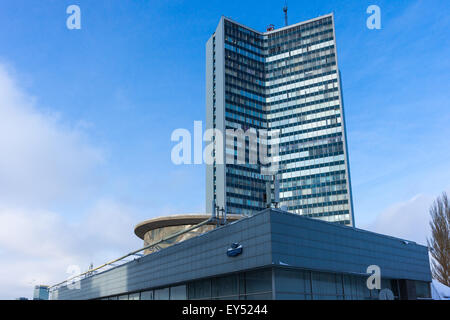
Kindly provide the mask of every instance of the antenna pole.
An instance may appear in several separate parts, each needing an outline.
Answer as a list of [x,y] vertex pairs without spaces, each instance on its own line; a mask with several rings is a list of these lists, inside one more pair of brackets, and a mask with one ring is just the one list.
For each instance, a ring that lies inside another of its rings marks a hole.
[[287,0],[285,0],[285,7],[284,5],[283,10],[285,17],[285,26],[288,26],[288,9]]

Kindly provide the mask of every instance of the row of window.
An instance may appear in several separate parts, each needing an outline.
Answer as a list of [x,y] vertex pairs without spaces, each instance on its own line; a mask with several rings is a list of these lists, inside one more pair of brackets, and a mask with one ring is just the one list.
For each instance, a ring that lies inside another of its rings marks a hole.
[[287,69],[295,67],[299,67],[307,63],[320,60],[325,58],[328,59],[335,59],[336,56],[333,44],[328,46],[316,49],[316,50],[297,52],[296,56],[291,54],[291,55],[288,59],[280,60],[273,64],[269,63],[264,64],[266,73],[269,72],[274,72],[280,69]]
[[[323,78],[331,75],[336,74],[336,70],[320,70],[310,74],[295,72],[295,76],[285,75],[276,79],[268,80],[265,83],[267,89],[269,90],[281,87],[287,85],[299,82],[301,83],[303,82],[307,83],[309,81],[313,81],[318,78]],[[330,49],[324,48],[320,50],[332,50]]]
[[346,166],[343,162],[342,164],[338,164],[329,166],[324,166],[315,168],[311,168],[303,170],[301,170],[293,172],[282,173],[281,176],[282,180],[294,178],[309,176],[313,176],[326,173],[340,171],[348,170]]
[[298,170],[302,170],[310,168],[315,168],[319,167],[323,165],[331,165],[339,162],[344,160],[344,156],[342,152],[336,153],[332,152],[330,153],[314,156],[310,156],[299,158],[293,158],[289,160],[285,160],[281,163],[279,165],[281,169],[280,172],[290,172]]
[[341,123],[338,123],[333,125],[328,125],[321,127],[316,128],[307,130],[303,130],[307,132],[299,134],[295,132],[287,134],[283,134],[283,137],[272,140],[274,144],[291,143],[291,142],[295,143],[299,143],[308,139],[314,138],[327,135],[333,135],[342,134],[342,130]]
[[194,281],[181,285],[155,289],[103,298],[103,300],[178,300],[215,299],[271,299],[271,270],[263,270],[243,273]]
[[336,134],[330,135],[321,136],[313,138],[302,140],[304,141],[292,141],[287,143],[283,143],[279,145],[279,149],[280,155],[284,155],[288,153],[297,152],[310,149],[311,148],[315,148],[322,147],[325,145],[331,145],[339,143],[342,143],[342,132]]
[[[226,51],[225,67],[225,74],[231,78],[226,79],[228,84],[230,79],[232,79],[234,84],[238,84],[256,92],[262,92],[263,89],[267,89],[270,94],[282,86],[294,83],[307,81],[313,79],[312,75],[306,73],[310,68],[301,67],[304,64],[326,58],[326,64],[334,62],[335,56],[335,48],[333,43],[331,45],[298,54],[294,57],[290,57],[280,62],[280,66],[283,65],[283,69],[290,68],[289,72],[282,72],[275,77],[274,72],[278,72],[278,70],[271,71],[266,64],[249,59],[234,52]],[[314,75],[315,77],[324,76],[316,72]]]
[[239,30],[243,28],[241,26],[236,27],[231,22],[225,22],[225,41],[235,46],[239,46],[262,56],[276,54],[282,51],[298,46],[299,43],[306,44],[312,40],[325,36],[329,36],[329,34],[333,34],[333,30],[331,22],[322,24],[319,26],[313,28],[303,29],[298,29],[297,27],[289,29],[289,35],[278,36],[269,35],[270,38],[266,37],[260,35],[249,30],[246,33]]
[[290,207],[288,205],[288,211],[296,214],[314,218],[327,217],[335,217],[330,219],[326,221],[332,222],[339,221],[350,221],[350,215],[349,217],[350,210],[349,206],[334,206],[330,207],[330,206],[326,207],[326,211],[322,208],[305,208],[297,205]]
[[288,191],[281,191],[280,196],[283,200],[298,199],[296,198],[303,199],[307,199],[311,196],[316,198],[320,195],[330,195],[336,192],[348,190],[347,189],[345,180],[341,183],[337,183],[321,186],[309,188],[296,188],[292,190]]
[[297,77],[302,74],[304,74],[310,71],[315,69],[320,68],[327,66],[334,66],[336,63],[335,57],[327,56],[315,58],[305,62],[290,66],[277,69],[278,70],[267,72],[265,74],[265,78],[268,82],[276,78],[296,75]]
[[[281,268],[270,268],[193,281],[180,285],[103,298],[105,300],[179,300],[244,299],[270,300],[274,295],[276,299],[317,300],[379,300],[380,289],[368,289],[366,276]],[[392,291],[395,299],[399,299],[400,293],[398,280],[385,279],[381,278],[381,289],[388,289]],[[414,281],[415,290],[417,298],[430,298],[430,288],[429,283],[421,281]]]
[[326,185],[337,183],[346,179],[345,172],[331,172],[326,174],[314,176],[305,177],[301,177],[297,179],[293,179],[282,181],[280,183],[280,190],[292,190],[298,188],[310,187]]
[[[270,121],[271,127],[284,126],[298,122],[306,123],[313,121],[318,118],[333,115],[340,115],[338,110],[340,110],[338,101],[317,104],[312,106],[295,105],[295,108],[282,112],[278,111],[271,113],[271,110],[265,110],[262,103],[260,104],[251,100],[246,100],[243,106],[227,103],[226,104],[226,112],[231,112],[242,115],[246,117],[253,117],[257,119],[266,119]],[[330,87],[330,85],[336,87],[332,90],[326,89],[328,92],[333,92],[337,90],[337,84],[334,79],[329,81],[318,83],[315,89],[317,90]],[[237,100],[232,98],[230,93],[228,100]],[[324,113],[329,112],[324,115]]]
[[332,21],[331,17],[327,17],[311,22],[307,23],[303,23],[297,26],[282,30],[273,32],[263,37],[266,41],[269,46],[274,43],[280,39],[284,39],[291,40],[299,36],[304,35],[306,36],[312,34],[316,30],[324,30],[332,25]]
[[279,60],[283,53],[287,51],[300,51],[299,49],[308,48],[322,42],[333,40],[333,29],[332,28],[325,30],[318,30],[313,34],[305,36],[301,35],[289,41],[281,41],[268,50],[261,50],[249,44],[231,37],[229,35],[225,35],[225,48],[261,62],[266,62],[272,67],[276,66],[272,62]]

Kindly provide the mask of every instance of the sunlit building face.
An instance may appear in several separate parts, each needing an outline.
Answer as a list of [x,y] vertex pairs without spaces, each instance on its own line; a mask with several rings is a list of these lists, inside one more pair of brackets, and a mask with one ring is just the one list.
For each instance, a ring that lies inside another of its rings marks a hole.
[[[337,56],[333,14],[262,33],[223,17],[206,46],[207,127],[221,130],[234,129],[265,129],[279,132],[278,144],[280,153],[275,159],[279,165],[277,176],[280,185],[279,194],[279,205],[293,213],[348,225],[354,225],[342,95]],[[266,208],[267,184],[273,178],[262,174],[260,164],[215,163],[207,166],[207,184],[206,201],[207,211],[212,212],[213,203],[230,213],[250,215]],[[224,143],[223,150],[214,150],[226,154],[235,154],[237,146]]]

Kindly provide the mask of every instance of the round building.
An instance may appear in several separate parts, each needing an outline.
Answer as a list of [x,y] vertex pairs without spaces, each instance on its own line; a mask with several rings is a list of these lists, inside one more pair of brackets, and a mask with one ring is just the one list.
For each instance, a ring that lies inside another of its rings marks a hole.
[[[143,221],[137,225],[134,230],[135,234],[144,241],[144,247],[157,242],[179,232],[190,229],[192,227],[209,219],[212,215],[204,214],[182,214],[178,215],[175,215],[159,217]],[[207,232],[215,228],[217,225],[217,221],[212,221],[193,230],[181,234],[166,241],[160,243],[155,247],[145,250],[143,254],[148,254],[160,249],[165,248],[193,237]],[[233,215],[227,215],[227,221],[232,222],[238,220],[243,217],[240,215]]]

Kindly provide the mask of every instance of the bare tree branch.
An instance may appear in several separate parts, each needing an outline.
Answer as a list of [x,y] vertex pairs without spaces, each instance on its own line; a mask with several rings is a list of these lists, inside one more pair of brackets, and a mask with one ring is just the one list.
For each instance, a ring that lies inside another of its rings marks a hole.
[[446,193],[444,192],[441,197],[438,197],[434,202],[430,209],[431,221],[430,220],[431,234],[431,238],[427,240],[432,259],[432,273],[434,278],[443,284],[450,286],[450,204]]

